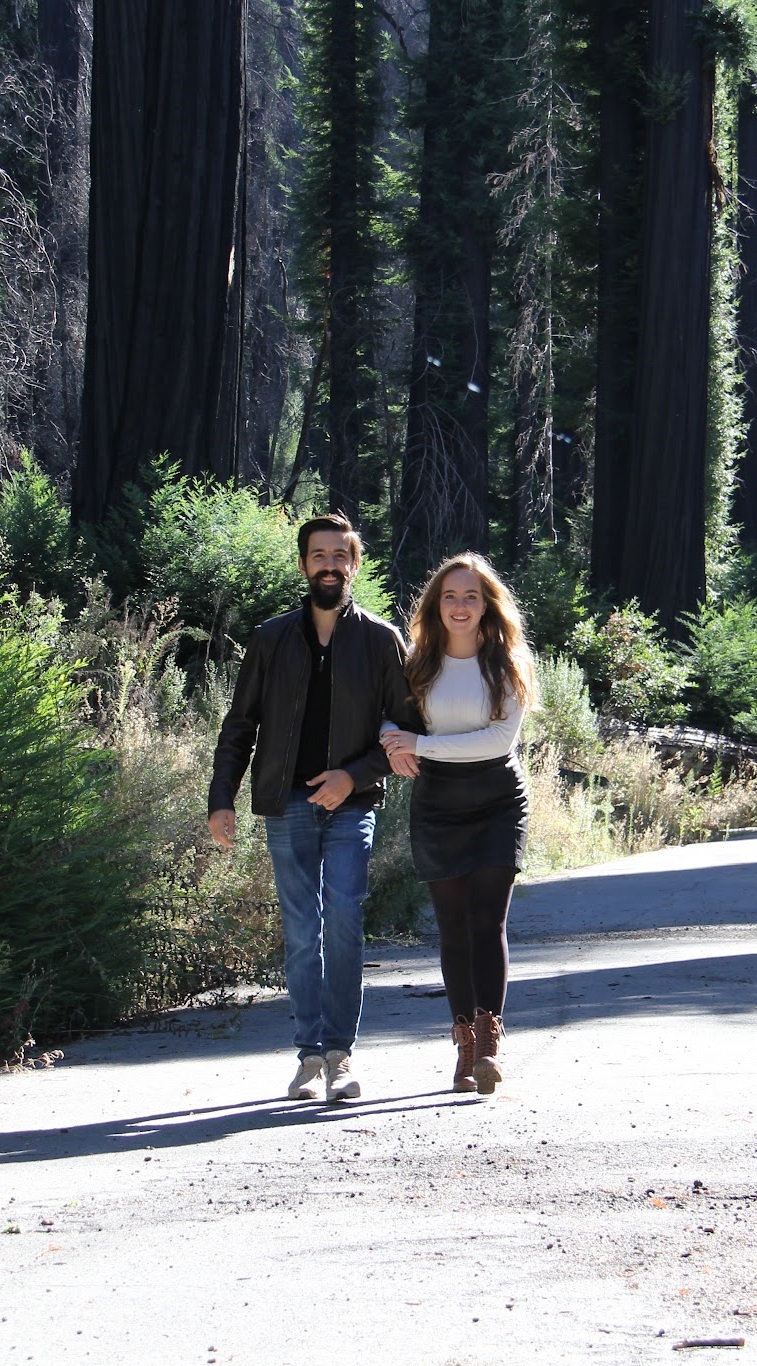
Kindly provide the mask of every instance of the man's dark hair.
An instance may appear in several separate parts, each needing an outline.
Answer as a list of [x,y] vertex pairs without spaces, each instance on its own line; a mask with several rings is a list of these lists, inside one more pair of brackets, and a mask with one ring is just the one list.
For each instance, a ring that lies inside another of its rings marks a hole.
[[298,530],[297,541],[300,558],[304,561],[307,557],[310,536],[317,531],[332,532],[348,535],[350,543],[352,562],[360,560],[363,548],[359,533],[355,530],[347,517],[341,513],[334,513],[313,518],[303,524]]

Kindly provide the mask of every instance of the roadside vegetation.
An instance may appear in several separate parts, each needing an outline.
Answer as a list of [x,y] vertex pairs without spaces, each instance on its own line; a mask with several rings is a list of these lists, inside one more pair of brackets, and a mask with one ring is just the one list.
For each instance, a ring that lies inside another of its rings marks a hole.
[[[240,837],[231,857],[213,847],[206,833],[205,803],[212,752],[247,635],[256,621],[289,607],[299,594],[294,526],[279,509],[261,507],[253,492],[182,478],[164,460],[154,463],[148,484],[130,491],[122,512],[92,534],[85,526],[71,536],[68,509],[51,480],[28,458],[0,487],[0,773],[0,901],[0,1057],[17,1064],[28,1057],[32,1037],[43,1043],[209,995],[217,1000],[241,981],[273,986],[281,982],[281,947],[275,893],[261,825],[249,815],[246,788],[240,795]],[[747,746],[757,740],[757,603],[746,592],[711,602],[689,621],[686,645],[672,645],[634,603],[618,608],[593,604],[579,569],[550,564],[550,549],[533,556],[531,575],[518,585],[539,654],[541,709],[529,720],[523,747],[534,802],[526,874],[536,876],[674,842],[706,840],[757,822],[757,785]],[[413,932],[425,897],[413,874],[407,840],[408,783],[394,779],[380,824],[368,910],[368,929],[373,936]],[[685,760],[665,758],[646,730],[683,723],[723,732],[744,745],[740,755],[689,747]],[[377,564],[368,559],[357,580],[356,597],[370,609],[389,616],[392,603]]]

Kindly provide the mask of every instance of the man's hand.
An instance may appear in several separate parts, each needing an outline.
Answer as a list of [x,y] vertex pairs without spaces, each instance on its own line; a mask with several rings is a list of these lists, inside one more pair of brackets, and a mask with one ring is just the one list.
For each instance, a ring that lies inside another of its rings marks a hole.
[[418,776],[420,770],[418,760],[414,754],[398,752],[393,752],[387,755],[392,770],[395,774],[413,779]]
[[323,772],[312,779],[307,781],[306,785],[317,789],[312,796],[307,799],[309,803],[323,806],[326,810],[335,810],[354,789],[354,781],[345,769],[336,769]]
[[415,733],[393,728],[384,730],[379,738],[384,749],[393,772],[401,776],[412,778],[418,777],[419,765],[416,756],[417,737]]
[[213,812],[210,816],[208,822],[211,835],[215,842],[224,848],[231,849],[234,843],[236,826],[235,811],[226,809],[221,809]]

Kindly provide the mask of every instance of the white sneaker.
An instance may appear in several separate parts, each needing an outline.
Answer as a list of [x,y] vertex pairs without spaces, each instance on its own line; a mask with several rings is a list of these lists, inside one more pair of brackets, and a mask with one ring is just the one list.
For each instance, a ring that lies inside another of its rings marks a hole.
[[322,1093],[323,1075],[323,1058],[319,1055],[307,1055],[300,1063],[296,1074],[288,1089],[288,1098],[295,1100],[311,1100],[318,1099]]
[[356,1078],[351,1076],[350,1067],[351,1059],[349,1053],[341,1050],[330,1050],[325,1054],[326,1078],[326,1099],[330,1102],[356,1098],[361,1094],[360,1085]]

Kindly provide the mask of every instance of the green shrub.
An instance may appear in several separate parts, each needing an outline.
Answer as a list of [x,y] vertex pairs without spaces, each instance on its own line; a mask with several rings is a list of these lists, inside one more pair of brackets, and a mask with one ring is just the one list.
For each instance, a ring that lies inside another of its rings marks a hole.
[[757,600],[740,596],[735,601],[702,606],[697,614],[689,614],[684,618],[689,634],[689,642],[683,649],[691,677],[693,717],[705,725],[749,741],[757,740]]
[[297,564],[296,531],[281,511],[260,506],[255,492],[180,478],[164,484],[151,498],[151,521],[145,531],[143,549],[149,595],[159,600],[176,595],[181,618],[190,626],[206,629],[213,637],[229,634],[239,641],[247,638],[256,623],[295,604],[302,590]]
[[112,608],[110,594],[102,578],[86,581],[86,600],[76,619],[60,633],[59,648],[61,655],[71,663],[78,658],[87,661],[78,671],[88,686],[87,713],[95,720],[101,740],[113,741],[129,707],[147,709],[162,727],[181,726],[187,711],[188,679],[175,660],[180,641],[191,634],[176,617],[176,600],[136,608],[127,602],[118,613]]
[[553,747],[563,765],[570,763],[588,767],[601,748],[597,715],[592,707],[582,668],[575,662],[562,654],[553,658],[537,658],[537,669],[540,697],[540,708],[531,715],[527,723],[526,736],[529,743],[539,745],[546,743]]
[[[254,491],[181,479],[165,486],[152,496],[152,524],[146,529],[143,548],[148,586],[156,599],[176,595],[180,614],[188,626],[207,629],[213,636],[220,630],[244,642],[256,624],[297,604],[306,587],[299,570],[295,527],[280,508],[261,507]],[[366,558],[355,582],[355,599],[379,614],[389,611],[390,599],[379,579],[375,563]]]
[[416,877],[410,850],[409,833],[409,805],[412,786],[411,780],[393,776],[388,779],[386,808],[378,814],[376,834],[370,872],[370,892],[366,904],[365,926],[368,937],[414,932],[418,929],[419,912],[428,900],[427,888]]
[[68,604],[79,598],[81,579],[86,570],[86,560],[81,541],[72,535],[69,511],[52,481],[38,466],[26,450],[21,456],[20,466],[0,484],[0,581],[4,580],[6,586],[15,585],[24,598],[36,590],[41,596],[58,596]]
[[603,624],[596,615],[575,626],[569,643],[570,650],[585,671],[594,704],[605,712],[629,722],[641,725],[666,724],[680,719],[687,713],[682,697],[688,678],[687,668],[668,644],[654,617],[643,614],[637,602],[632,602],[612,612]]
[[144,925],[141,959],[133,982],[135,1007],[141,1010],[172,1009],[210,991],[221,996],[240,984],[277,986],[283,983],[283,940],[263,821],[250,815],[246,791],[240,792],[237,837],[233,851],[222,851],[213,845],[206,827],[205,812],[211,741],[196,724],[179,736],[158,731],[150,717],[135,711],[128,716],[119,738],[119,805],[127,822],[137,810],[147,807],[153,815],[149,841],[145,843],[145,864],[140,894]]
[[713,572],[708,572],[707,585],[708,603],[712,604],[742,598],[757,597],[757,549],[747,550],[736,548],[726,558],[715,564]]
[[[45,1043],[138,1010],[173,1007],[205,991],[221,992],[241,981],[275,984],[281,981],[281,930],[262,823],[248,816],[240,799],[240,838],[231,857],[213,846],[206,828],[205,809],[211,754],[226,692],[205,719],[184,695],[184,675],[170,655],[171,625],[153,620],[135,626],[126,613],[116,621],[103,600],[82,614],[85,623],[65,623],[60,605],[7,599],[0,641],[0,704],[5,722],[0,736],[0,768],[7,777],[0,795],[0,905],[0,1059],[21,1051],[30,1030]],[[73,645],[87,642],[99,652],[100,669],[74,655]],[[164,693],[175,687],[183,702],[166,715]]]
[[107,796],[112,766],[105,755],[90,750],[78,715],[82,690],[71,681],[69,666],[57,659],[43,620],[37,637],[9,610],[9,619],[0,630],[0,770],[4,776],[0,796],[0,902],[3,910],[0,951],[0,1047],[5,1054],[22,1044],[29,1030],[69,1030],[109,1019],[128,1002],[139,959],[140,926],[133,893],[137,879],[134,828],[126,832],[119,826]]
[[[297,563],[296,527],[281,508],[261,506],[255,490],[218,484],[211,479],[186,479],[164,455],[146,473],[146,487],[129,486],[119,507],[110,512],[102,529],[89,529],[88,536],[98,563],[118,603],[135,594],[139,602],[175,600],[177,614],[189,631],[208,633],[216,659],[228,655],[228,639],[244,643],[257,623],[297,605],[305,587]],[[392,604],[375,562],[365,559],[355,584],[355,600],[380,615],[388,615]]]
[[562,651],[575,628],[587,615],[589,602],[584,571],[577,565],[569,550],[549,542],[541,542],[534,547],[525,569],[515,576],[514,585],[529,622],[529,637],[534,648],[540,653],[549,654]]
[[151,496],[167,481],[173,478],[174,469],[166,456],[159,456],[142,470],[139,483],[127,483],[122,490],[118,503],[108,506],[102,524],[83,524],[82,535],[97,575],[103,575],[115,602],[120,604],[131,598],[142,599],[147,593],[146,567],[143,546],[145,531],[152,521],[151,508]]
[[391,620],[394,615],[394,602],[387,584],[387,580],[379,563],[368,555],[362,558],[360,569],[353,583],[353,595],[355,602],[367,610],[385,619]]

